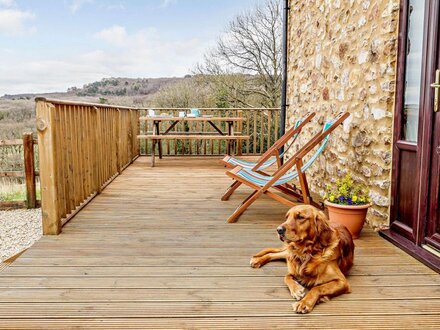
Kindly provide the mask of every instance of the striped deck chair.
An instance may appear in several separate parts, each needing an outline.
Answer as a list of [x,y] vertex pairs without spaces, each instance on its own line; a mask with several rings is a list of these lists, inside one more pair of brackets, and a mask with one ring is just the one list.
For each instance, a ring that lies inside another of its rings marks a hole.
[[[315,115],[315,112],[311,112],[306,114],[303,118],[298,119],[292,127],[281,137],[259,158],[258,162],[251,162],[239,159],[228,155],[223,158],[220,162],[227,167],[232,168],[240,166],[246,169],[250,169],[254,171],[259,170],[263,170],[277,163],[280,167],[282,157],[289,149],[294,143],[302,129],[306,124],[310,122]],[[290,139],[291,141],[281,154],[280,152],[281,148],[285,146]]]
[[[310,167],[319,156],[325,148],[328,142],[331,132],[339,126],[350,114],[346,112],[340,114],[335,118],[325,123],[322,131],[318,133],[285,162],[272,176],[266,175],[238,166],[225,173],[235,180],[252,188],[255,191],[247,197],[227,220],[228,223],[236,222],[243,212],[262,195],[264,194],[288,206],[294,206],[300,203],[311,204],[322,209],[322,205],[312,200],[309,190],[306,177],[304,172]],[[318,148],[307,161],[304,165],[303,161],[304,157],[320,144]],[[289,182],[298,178],[300,189],[289,184]],[[294,199],[294,201],[272,191],[274,189]]]
[[[292,127],[280,138],[259,158],[258,162],[250,162],[229,156],[225,156],[220,162],[227,167],[232,168],[237,166],[257,172],[261,174],[268,174],[261,172],[276,163],[279,168],[281,165],[281,159],[295,142],[303,127],[310,122],[315,115],[315,112],[311,112],[306,114],[303,118],[298,119]],[[228,200],[233,193],[242,183],[235,180],[222,196],[221,200],[224,201]],[[291,138],[292,140],[284,150],[280,154],[280,151]]]

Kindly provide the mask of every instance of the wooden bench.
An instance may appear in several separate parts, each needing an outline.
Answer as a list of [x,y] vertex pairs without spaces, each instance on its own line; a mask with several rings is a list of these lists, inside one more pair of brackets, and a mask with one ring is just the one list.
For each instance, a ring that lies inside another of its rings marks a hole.
[[[246,140],[250,139],[250,136],[246,135],[213,135],[191,134],[174,134],[160,135],[151,134],[147,135],[138,135],[137,138],[140,139],[148,139],[153,141],[152,148],[152,154],[151,152],[152,157],[151,166],[154,167],[155,163],[155,142],[161,140],[173,140],[177,139],[178,140],[226,140],[231,141]],[[160,153],[159,157],[162,158],[162,156]]]

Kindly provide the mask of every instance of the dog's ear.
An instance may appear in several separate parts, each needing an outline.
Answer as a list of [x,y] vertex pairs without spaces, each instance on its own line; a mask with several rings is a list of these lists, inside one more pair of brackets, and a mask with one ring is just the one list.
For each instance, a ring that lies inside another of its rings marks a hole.
[[315,216],[315,223],[316,237],[323,246],[328,246],[330,243],[332,239],[333,230],[330,226],[329,221],[323,211],[317,211],[316,215]]

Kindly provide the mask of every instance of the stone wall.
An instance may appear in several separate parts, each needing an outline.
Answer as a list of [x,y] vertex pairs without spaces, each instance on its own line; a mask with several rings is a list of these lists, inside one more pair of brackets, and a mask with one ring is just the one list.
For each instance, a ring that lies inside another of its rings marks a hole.
[[369,210],[368,221],[373,227],[388,225],[391,163],[392,131],[392,120],[394,104],[395,73],[399,4],[398,0],[369,1],[351,0],[291,0],[289,22],[288,85],[288,125],[292,125],[295,119],[310,110],[317,112],[315,119],[300,137],[304,141],[322,127],[324,121],[342,111],[349,111],[351,115],[342,126],[333,132],[327,149],[307,174],[312,191],[323,194],[326,184],[349,171],[356,180],[366,183],[370,188],[374,207]]

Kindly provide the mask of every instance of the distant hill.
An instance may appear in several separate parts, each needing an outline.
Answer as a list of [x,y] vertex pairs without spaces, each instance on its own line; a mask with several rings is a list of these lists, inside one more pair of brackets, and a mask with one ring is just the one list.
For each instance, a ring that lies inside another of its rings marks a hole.
[[13,100],[28,100],[33,99],[38,96],[67,99],[65,98],[88,97],[128,96],[145,96],[154,94],[162,87],[178,82],[184,79],[190,78],[190,76],[184,77],[158,78],[103,78],[102,80],[86,84],[82,87],[71,87],[66,92],[44,93],[30,93],[10,95],[6,94],[0,98],[0,99]]
[[0,98],[0,139],[8,139],[19,138],[24,131],[35,131],[35,107],[34,100],[37,96],[56,99],[88,102],[141,107],[148,107],[153,96],[156,93],[163,87],[177,83],[185,79],[191,79],[190,75],[184,77],[160,78],[105,78],[101,80],[87,84],[82,87],[71,87],[66,92],[44,93],[30,93],[11,95],[5,95]]
[[105,78],[99,81],[84,85],[81,89],[75,87],[68,89],[67,93],[72,93],[78,96],[129,96],[150,95],[155,93],[164,86],[175,83],[186,78],[177,78],[140,78],[136,79],[126,78]]

